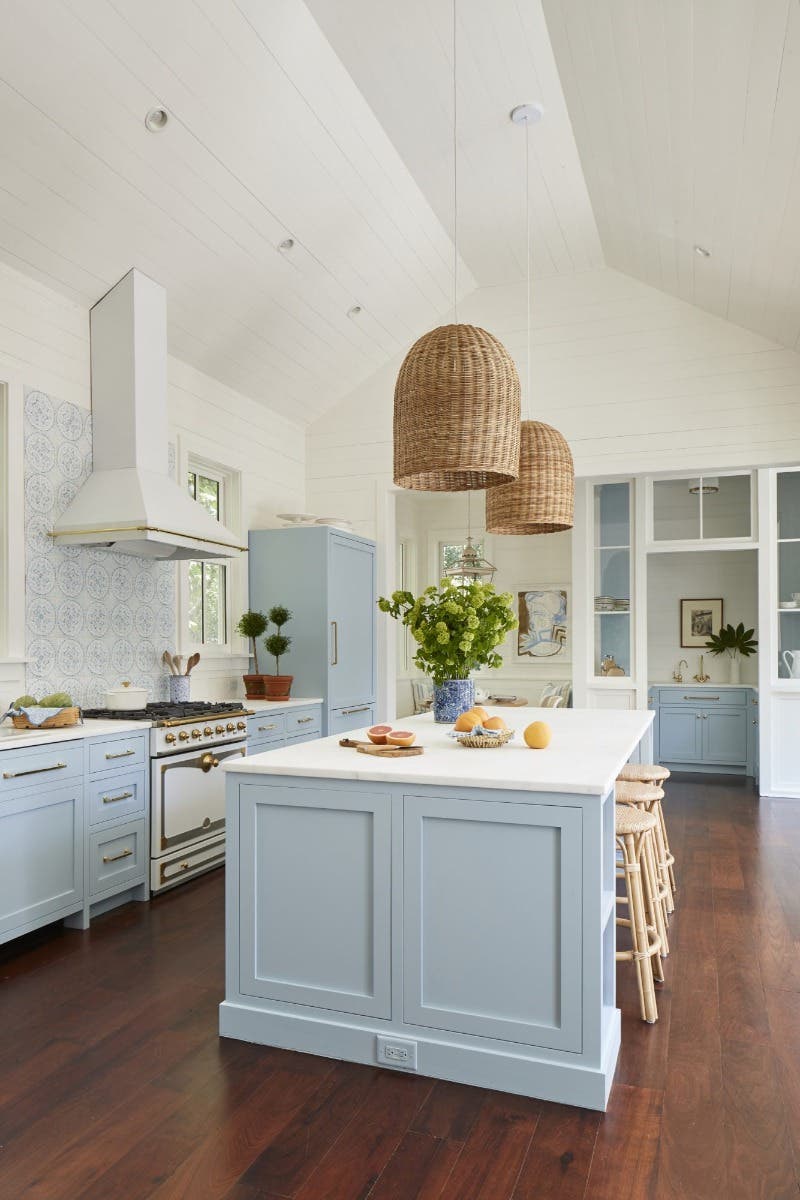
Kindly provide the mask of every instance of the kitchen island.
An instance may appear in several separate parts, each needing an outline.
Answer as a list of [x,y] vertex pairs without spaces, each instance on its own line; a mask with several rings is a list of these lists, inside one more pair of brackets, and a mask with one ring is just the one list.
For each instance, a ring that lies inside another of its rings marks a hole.
[[[620,1045],[620,1017],[615,1005],[615,942],[614,781],[654,719],[648,711],[495,709],[517,733],[504,748],[465,749],[428,715],[402,720],[425,749],[420,757],[379,759],[339,746],[337,737],[246,758],[227,770],[226,998],[220,1009],[221,1035],[605,1110]],[[554,737],[546,750],[528,750],[520,732],[535,719],[548,720]]]

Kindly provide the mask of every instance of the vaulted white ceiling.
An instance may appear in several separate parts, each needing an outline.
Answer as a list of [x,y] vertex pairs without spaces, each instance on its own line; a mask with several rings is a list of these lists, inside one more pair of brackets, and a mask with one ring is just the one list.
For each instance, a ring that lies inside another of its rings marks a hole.
[[[138,0],[3,0],[0,45],[0,257],[88,306],[134,264],[168,288],[170,351],[206,373],[298,420],[311,421],[449,313],[453,298],[452,0]],[[800,4],[784,0],[458,0],[459,294],[524,278],[524,132],[507,119],[511,106],[530,99],[544,103],[546,118],[529,133],[535,276],[569,275],[607,263],[793,347],[800,329]],[[171,114],[163,132],[148,133],[142,118],[156,104]],[[297,244],[287,255],[276,248],[288,236]],[[696,242],[712,251],[706,260],[693,253]]]

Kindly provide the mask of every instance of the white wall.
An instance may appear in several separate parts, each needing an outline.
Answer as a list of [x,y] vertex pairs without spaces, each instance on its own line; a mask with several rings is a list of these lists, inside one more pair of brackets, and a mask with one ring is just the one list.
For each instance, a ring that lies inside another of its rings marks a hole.
[[[686,659],[690,669],[682,671],[687,682],[698,672],[700,653],[704,654],[704,669],[713,682],[724,683],[730,678],[728,657],[714,657],[704,651],[680,647],[680,600],[684,598],[723,598],[723,622],[737,625],[741,620],[747,628],[755,628],[758,639],[757,607],[758,603],[757,551],[712,551],[654,554],[648,556],[647,588],[648,592],[648,674],[651,682],[669,682],[679,660]],[[742,660],[741,677],[743,682],[757,685],[758,669],[758,654]]]
[[[474,538],[483,542],[484,554],[497,568],[493,581],[498,590],[512,592],[517,603],[517,593],[540,585],[561,584],[569,586],[571,579],[571,533],[522,537],[493,537],[484,533],[484,496],[476,493],[472,499],[472,530]],[[396,537],[413,544],[415,552],[414,575],[410,589],[417,592],[438,581],[438,550],[440,541],[462,541],[466,535],[467,513],[467,495],[433,494],[398,492],[396,496]],[[572,679],[570,654],[550,660],[517,662],[515,656],[516,630],[512,632],[498,650],[504,661],[500,669],[475,676],[477,685],[488,691],[525,696],[534,703],[545,681]],[[397,685],[398,716],[408,715],[412,710],[410,679],[420,677],[421,673],[412,663],[407,671],[398,670]]]
[[[589,475],[759,465],[800,460],[800,355],[612,270],[600,270],[535,281],[533,301],[532,368],[533,415],[557,425],[569,440],[579,475]],[[392,400],[399,359],[376,374],[310,426],[308,441],[308,504],[314,512],[333,511],[353,520],[358,531],[375,536],[375,490],[389,485],[392,467]],[[500,337],[514,357],[525,382],[525,287],[512,285],[480,289],[461,304],[460,319],[481,324]]]
[[[170,356],[168,367],[168,399],[171,433],[179,448],[179,461],[191,452],[243,474],[241,529],[276,525],[275,513],[305,508],[305,430],[255,401],[236,392]],[[59,400],[68,400],[87,409],[90,405],[89,333],[88,311],[0,262],[0,381],[12,381],[10,401],[21,409],[23,387],[38,389]],[[199,699],[241,695],[241,674],[247,663],[244,643],[235,644],[233,657],[202,663],[193,673],[194,693]],[[22,421],[12,422],[13,439],[7,450],[12,464],[22,464]],[[242,564],[235,613],[246,605],[246,564]],[[11,668],[0,670],[4,691],[15,688]],[[21,591],[22,574],[10,582]],[[21,518],[21,504],[17,496],[16,516]]]

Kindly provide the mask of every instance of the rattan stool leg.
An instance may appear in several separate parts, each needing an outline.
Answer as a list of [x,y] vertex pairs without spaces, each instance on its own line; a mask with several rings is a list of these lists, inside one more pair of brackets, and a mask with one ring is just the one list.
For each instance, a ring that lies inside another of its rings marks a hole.
[[674,895],[677,891],[674,869],[675,858],[671,851],[667,831],[667,825],[662,803],[658,804],[658,815],[665,852],[665,861],[667,865],[668,872],[671,891],[673,895],[673,910],[674,908]]
[[645,914],[648,922],[656,931],[660,944],[660,953],[653,958],[652,967],[654,979],[659,982],[663,982],[665,978],[663,966],[661,959],[669,954],[669,947],[667,935],[667,919],[656,859],[655,846],[652,832],[648,831],[642,835],[642,874],[641,882]]
[[670,867],[664,840],[664,832],[665,828],[661,800],[654,800],[649,810],[656,815],[658,822],[653,832],[658,873],[664,893],[664,902],[667,915],[673,914],[675,908],[672,887]]
[[657,1004],[653,978],[652,959],[656,957],[660,946],[657,935],[653,929],[648,927],[645,914],[642,880],[641,863],[643,851],[642,838],[628,833],[623,837],[617,838],[617,843],[623,851],[623,871],[626,887],[626,898],[630,915],[629,919],[617,918],[617,924],[631,928],[632,951],[616,951],[616,961],[631,961],[635,964],[642,1019],[653,1024],[658,1018]]

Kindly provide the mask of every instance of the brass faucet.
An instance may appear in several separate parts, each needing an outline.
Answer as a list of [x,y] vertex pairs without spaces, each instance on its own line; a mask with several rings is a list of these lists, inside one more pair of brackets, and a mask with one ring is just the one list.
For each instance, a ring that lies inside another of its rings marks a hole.
[[711,676],[704,673],[704,666],[703,655],[700,655],[699,660],[699,673],[694,675],[693,679],[697,682],[702,684],[710,680]]
[[681,659],[672,674],[672,678],[675,683],[680,684],[684,682],[682,668],[686,668],[688,671],[688,661]]

